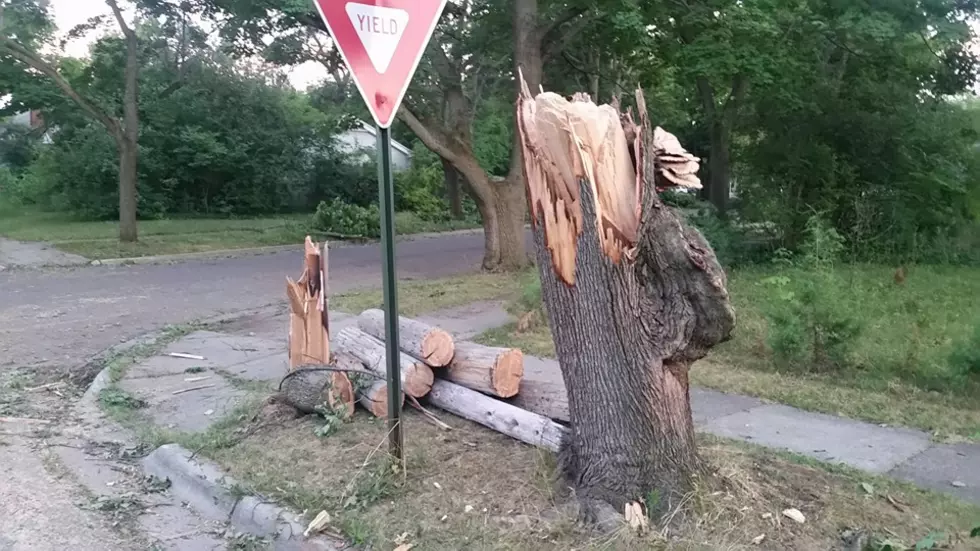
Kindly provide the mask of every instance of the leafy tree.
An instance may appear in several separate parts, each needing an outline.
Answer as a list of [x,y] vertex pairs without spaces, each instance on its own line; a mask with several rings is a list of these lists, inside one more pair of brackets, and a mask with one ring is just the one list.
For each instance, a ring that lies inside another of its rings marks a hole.
[[[106,108],[96,99],[80,94],[58,69],[57,63],[47,60],[38,53],[37,47],[45,42],[50,36],[51,25],[46,2],[39,0],[5,0],[0,6],[0,57],[0,63],[7,63],[10,59],[51,79],[58,89],[103,126],[115,142],[119,155],[119,236],[121,241],[132,242],[137,241],[137,177],[139,118],[138,105],[139,41],[134,30],[126,21],[116,0],[106,0],[126,45],[122,118]],[[84,28],[98,26],[99,18],[93,18]]]

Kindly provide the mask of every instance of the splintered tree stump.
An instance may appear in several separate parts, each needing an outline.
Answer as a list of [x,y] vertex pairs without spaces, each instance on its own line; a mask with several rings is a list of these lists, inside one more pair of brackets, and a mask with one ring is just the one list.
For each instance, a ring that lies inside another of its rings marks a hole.
[[510,398],[518,393],[524,371],[522,350],[516,349],[500,348],[485,346],[470,342],[458,342],[453,360],[445,371],[438,373],[441,377],[468,388],[503,398]]
[[[386,355],[384,342],[354,327],[348,327],[338,332],[334,337],[334,346],[340,351],[350,354],[356,358],[370,371],[384,378],[386,373]],[[404,353],[399,353],[402,390],[405,394],[418,398],[425,396],[432,387],[434,377],[432,369],[424,363]]]
[[[326,290],[327,273],[326,268],[327,244],[319,246],[308,235],[305,241],[304,270],[297,282],[287,277],[286,288],[289,309],[288,358],[291,371],[302,370],[309,366],[321,366],[330,364],[331,358],[329,335]],[[328,379],[322,387],[325,394],[319,403],[325,403],[337,412],[343,404],[347,418],[353,414],[355,396],[352,384],[344,372],[315,371]]]
[[347,377],[335,377],[336,372],[313,368],[295,370],[287,375],[280,382],[280,393],[283,401],[293,407],[298,411],[307,414],[316,413],[319,406],[325,405],[336,413],[341,407],[345,408],[344,417],[348,417],[353,413],[354,391]]
[[[402,351],[432,367],[442,367],[448,365],[453,358],[455,349],[454,340],[450,334],[443,330],[406,317],[399,316],[399,347]],[[377,309],[371,309],[363,311],[358,318],[358,327],[368,334],[381,340],[385,339],[384,311]]]
[[531,445],[557,451],[567,429],[548,418],[519,408],[456,384],[442,380],[436,380],[428,397],[429,403],[455,415],[475,422],[506,435]]
[[584,518],[594,520],[654,493],[660,496],[655,514],[683,498],[701,468],[690,406],[688,371],[692,363],[731,335],[735,320],[726,287],[726,277],[706,239],[661,202],[657,188],[699,187],[697,158],[685,151],[674,136],[650,123],[642,91],[636,93],[637,119],[614,104],[597,106],[585,94],[576,94],[571,101],[552,92],[531,93],[523,79],[517,105],[517,124],[543,297],[567,393],[571,426],[559,451],[559,470],[580,501]]

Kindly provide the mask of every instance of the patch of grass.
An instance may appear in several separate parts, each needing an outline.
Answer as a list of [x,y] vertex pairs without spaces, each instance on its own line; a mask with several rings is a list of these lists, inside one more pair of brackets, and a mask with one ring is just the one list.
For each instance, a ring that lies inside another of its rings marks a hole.
[[[399,310],[401,315],[412,316],[422,313],[487,300],[512,300],[518,291],[518,282],[522,276],[513,274],[480,274],[426,281],[409,281],[399,283]],[[336,311],[358,313],[366,309],[383,307],[383,298],[381,290],[370,290],[339,295],[330,299],[330,308]]]
[[[31,208],[5,206],[0,217],[0,236],[25,241],[40,241],[48,243],[61,250],[93,259],[125,258],[166,254],[176,254],[280,245],[301,244],[306,235],[318,235],[310,226],[311,214],[295,214],[253,218],[180,218],[139,221],[139,243],[123,244],[118,241],[118,223],[114,221],[90,221],[76,220],[66,213],[41,211]],[[437,232],[476,227],[472,221],[424,222],[413,213],[396,213],[396,232],[400,235],[427,232]]]
[[[844,469],[830,468],[749,446],[712,438],[702,439],[702,451],[712,471],[689,497],[682,522],[664,538],[658,533],[639,537],[622,530],[606,537],[584,530],[556,493],[554,454],[518,443],[502,435],[448,415],[441,416],[454,430],[443,433],[409,410],[404,418],[407,441],[407,472],[392,472],[383,452],[386,432],[383,422],[361,413],[326,440],[312,437],[313,418],[295,419],[255,433],[238,445],[218,450],[212,455],[254,491],[300,510],[330,512],[334,527],[360,546],[388,549],[405,542],[427,550],[487,549],[749,549],[753,538],[766,533],[763,549],[840,549],[840,531],[846,528],[859,528],[912,543],[934,530],[963,533],[973,527],[980,509],[950,498],[912,488],[908,485]],[[805,525],[779,521],[782,509],[794,506],[807,516]],[[874,491],[870,496],[860,483],[872,484]]]

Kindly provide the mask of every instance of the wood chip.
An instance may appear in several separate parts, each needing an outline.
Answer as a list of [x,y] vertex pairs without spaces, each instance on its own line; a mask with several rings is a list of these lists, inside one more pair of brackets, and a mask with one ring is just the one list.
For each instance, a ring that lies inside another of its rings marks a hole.
[[624,514],[627,522],[631,529],[639,533],[643,533],[646,529],[648,525],[648,519],[641,506],[638,502],[631,502],[626,504]]
[[331,517],[327,511],[323,510],[310,522],[304,533],[304,537],[308,537],[313,533],[318,533],[325,529],[331,523]]
[[207,385],[202,385],[178,390],[172,392],[173,395],[177,395],[189,392],[210,388],[217,386],[214,384],[209,384]]
[[206,358],[202,356],[198,355],[189,354],[172,352],[168,354],[168,356],[176,358],[196,360],[205,360]]
[[886,494],[886,499],[894,508],[900,512],[904,513],[908,510],[906,506],[891,496]]
[[414,544],[405,543],[407,544],[402,544],[395,548],[394,551],[407,551],[411,550],[414,546]]
[[802,512],[795,508],[789,508],[782,511],[782,515],[796,522],[801,524],[805,523],[805,517]]
[[202,376],[200,377],[193,377],[185,378],[184,381],[187,382],[197,382],[208,379],[211,377],[209,376]]
[[761,544],[764,540],[765,540],[766,536],[765,534],[761,534],[752,539],[752,544],[757,545]]

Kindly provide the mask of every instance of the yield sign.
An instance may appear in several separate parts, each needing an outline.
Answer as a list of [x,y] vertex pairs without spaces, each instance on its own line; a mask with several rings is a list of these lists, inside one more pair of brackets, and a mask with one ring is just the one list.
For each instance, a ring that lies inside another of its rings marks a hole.
[[447,0],[315,0],[316,5],[334,42],[351,72],[357,86],[378,125],[383,128],[389,127],[401,102],[445,5]]

